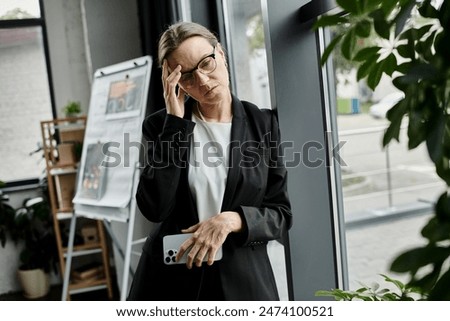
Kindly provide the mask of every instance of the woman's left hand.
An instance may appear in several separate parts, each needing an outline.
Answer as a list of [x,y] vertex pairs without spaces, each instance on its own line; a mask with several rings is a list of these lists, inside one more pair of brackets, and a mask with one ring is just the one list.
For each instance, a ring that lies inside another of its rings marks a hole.
[[237,212],[227,211],[214,216],[209,219],[192,226],[182,231],[184,233],[193,233],[193,236],[184,242],[179,249],[176,260],[179,260],[187,250],[188,251],[186,265],[190,270],[195,262],[196,267],[200,267],[205,256],[208,256],[207,264],[212,266],[216,253],[225,241],[228,235],[233,232],[241,232],[243,223],[241,217]]

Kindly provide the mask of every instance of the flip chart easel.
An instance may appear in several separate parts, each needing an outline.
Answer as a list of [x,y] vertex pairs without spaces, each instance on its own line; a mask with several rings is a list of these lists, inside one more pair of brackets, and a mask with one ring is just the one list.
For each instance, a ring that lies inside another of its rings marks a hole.
[[[107,231],[124,262],[120,299],[125,301],[130,273],[133,274],[130,264],[133,245],[143,243],[145,239],[133,240],[135,217],[137,209],[135,197],[140,171],[140,158],[142,135],[141,129],[145,114],[152,62],[151,57],[145,56],[100,69],[95,72],[91,95],[88,118],[79,170],[77,179],[76,194],[73,200],[74,211],[71,219],[63,284],[62,301],[67,298],[72,259],[76,254],[73,250],[77,217],[84,217],[92,219],[102,220]],[[111,227],[112,221],[128,224],[125,249],[121,247]]]

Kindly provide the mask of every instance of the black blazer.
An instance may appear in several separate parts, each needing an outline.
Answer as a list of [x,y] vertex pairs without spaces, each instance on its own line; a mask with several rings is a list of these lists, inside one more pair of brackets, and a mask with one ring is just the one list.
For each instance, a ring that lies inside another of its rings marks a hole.
[[[292,215],[287,190],[287,173],[282,161],[279,145],[280,141],[278,123],[272,110],[261,110],[251,103],[241,101],[233,96],[232,106],[233,112],[231,135],[230,164],[222,207],[222,211],[235,211],[239,213],[245,225],[245,231],[241,233],[231,233],[223,245],[223,258],[213,264],[218,268],[225,300],[279,300],[273,273],[267,253],[266,245],[268,241],[282,238],[292,224]],[[197,223],[198,217],[195,204],[188,185],[188,173],[189,139],[195,125],[191,120],[193,103],[191,99],[187,104],[184,118],[168,115],[164,109],[145,118],[143,126],[143,134],[148,143],[147,164],[141,175],[136,198],[141,213],[151,222],[162,222],[161,228],[153,241],[148,240],[144,246],[142,255],[129,294],[128,300],[196,300],[202,280],[202,270],[209,268],[205,263],[201,268],[193,267],[190,271],[183,264],[166,266],[163,262],[162,237],[169,234],[179,234],[181,230]]]

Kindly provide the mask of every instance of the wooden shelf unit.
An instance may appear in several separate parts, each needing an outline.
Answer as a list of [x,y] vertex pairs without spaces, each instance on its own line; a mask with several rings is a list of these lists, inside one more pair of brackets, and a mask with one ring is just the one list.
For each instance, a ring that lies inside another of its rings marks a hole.
[[[84,131],[86,127],[86,116],[81,117],[57,119],[41,122],[41,129],[48,184],[49,200],[52,212],[56,242],[59,256],[60,274],[64,277],[66,262],[67,247],[63,242],[62,231],[60,225],[65,221],[70,221],[73,215],[73,207],[72,200],[76,186],[76,179],[79,157],[76,152],[77,146],[81,156],[81,147],[84,137]],[[84,244],[75,245],[72,255],[73,258],[98,254],[101,254],[101,263],[103,266],[103,277],[95,280],[78,281],[78,282],[71,281],[69,285],[68,294],[68,299],[70,299],[70,295],[91,291],[106,289],[109,299],[113,298],[108,248],[102,220],[85,219],[94,222],[98,235],[98,242],[92,242]],[[71,150],[70,144],[73,144],[73,155],[65,156],[59,153],[58,147],[63,145]]]

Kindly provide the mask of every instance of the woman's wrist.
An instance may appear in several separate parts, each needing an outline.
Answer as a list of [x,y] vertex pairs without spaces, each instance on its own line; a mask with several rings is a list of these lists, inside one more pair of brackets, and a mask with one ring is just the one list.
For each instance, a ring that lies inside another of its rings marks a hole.
[[243,229],[243,221],[239,213],[234,211],[225,211],[227,212],[222,212],[221,215],[223,215],[227,217],[227,224],[230,232],[237,233],[241,232]]

